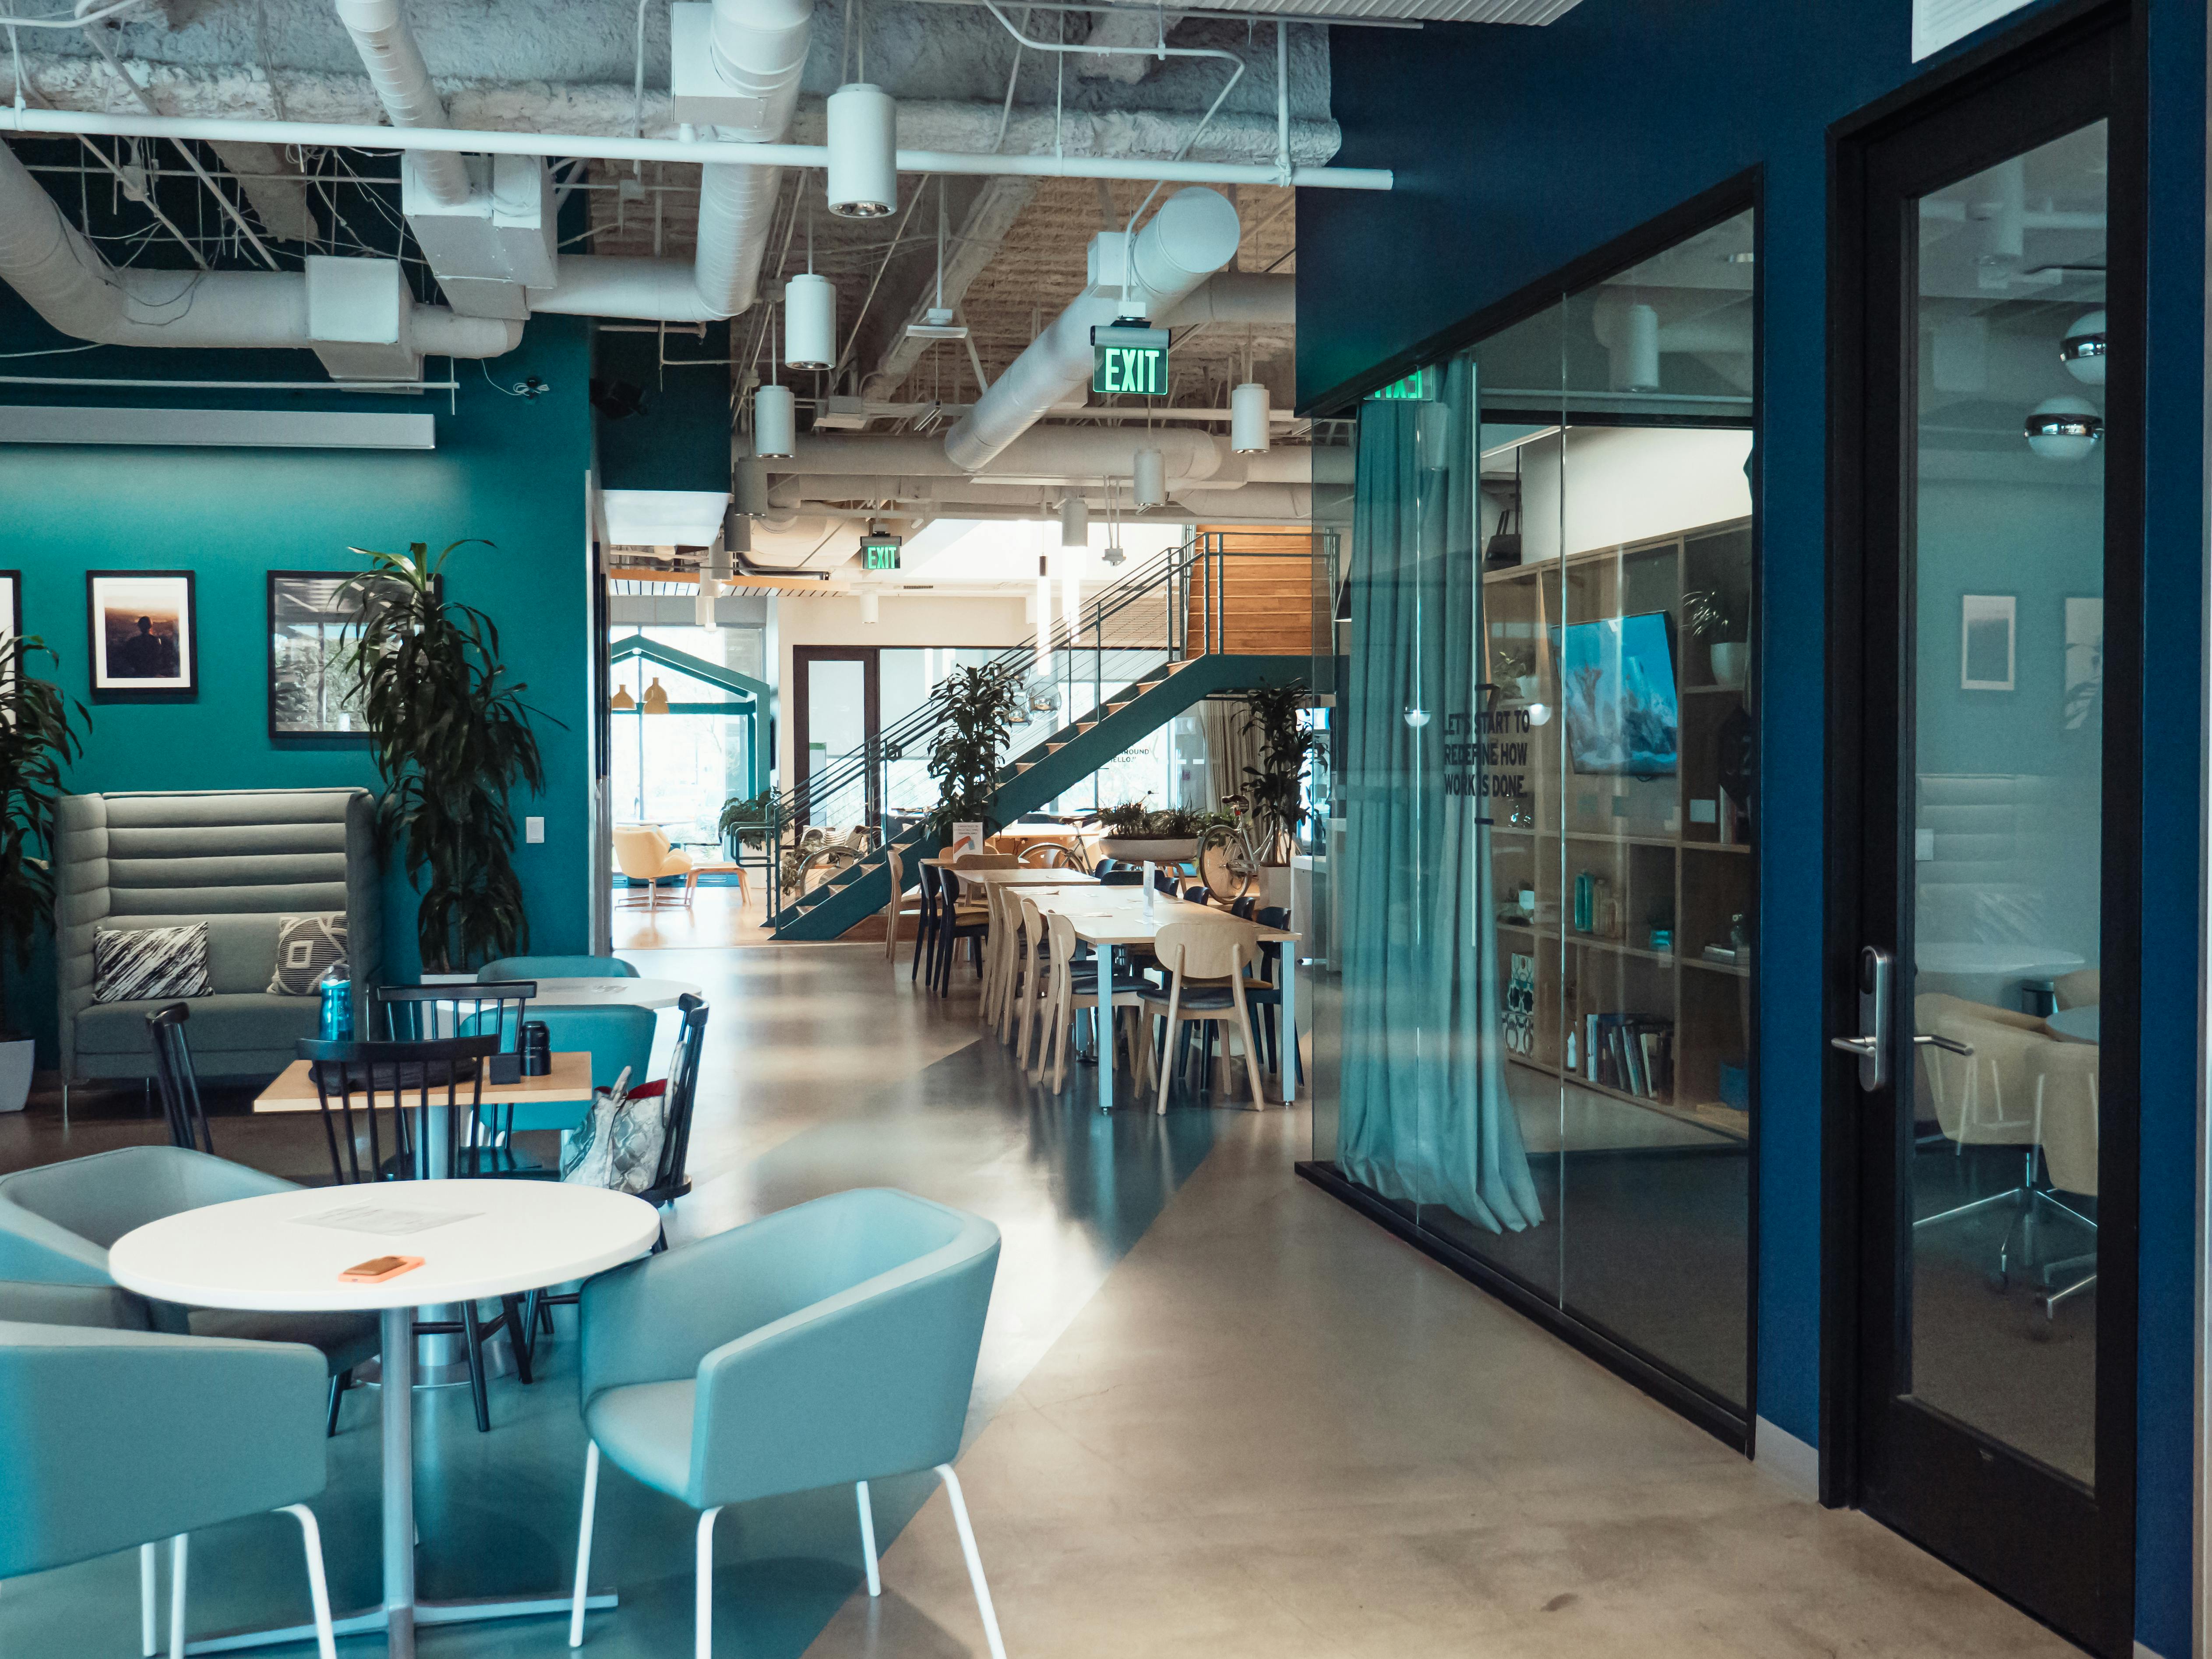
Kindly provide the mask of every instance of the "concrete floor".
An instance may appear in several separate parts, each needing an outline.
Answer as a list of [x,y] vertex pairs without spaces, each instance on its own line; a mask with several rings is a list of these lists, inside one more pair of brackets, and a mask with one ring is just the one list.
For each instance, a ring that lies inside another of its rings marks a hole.
[[[1292,1175],[1309,1134],[1304,1114],[1194,1109],[1098,1116],[1085,1071],[1062,1101],[1031,1091],[974,1021],[969,980],[946,1004],[917,993],[874,944],[642,952],[642,968],[705,982],[714,1005],[680,1239],[848,1185],[890,1182],[991,1216],[1006,1237],[962,1472],[1013,1659],[1061,1656],[2039,1656],[2073,1649],[1872,1522],[1801,1502],[1717,1443]],[[813,1495],[733,1510],[718,1534],[717,1651],[755,1659],[981,1654],[981,1635],[943,1497],[915,1480],[878,1488],[878,1519],[890,1533],[881,1601],[865,1596],[847,1494]],[[559,1578],[570,1563],[582,1448],[573,1392],[573,1315],[565,1315],[538,1387],[495,1386],[492,1435],[474,1434],[462,1389],[420,1395],[424,1577],[429,1594],[483,1594]],[[589,1626],[586,1654],[657,1656],[688,1650],[690,1514],[611,1474],[603,1486],[598,1565],[625,1603]],[[0,1588],[0,1655],[135,1653],[135,1562],[118,1556]],[[194,1550],[195,1630],[290,1613],[305,1597],[283,1523],[249,1522],[204,1534]],[[374,1395],[350,1400],[322,1511],[341,1605],[374,1590]],[[127,1095],[64,1143],[49,1110],[0,1127],[0,1166],[153,1136]],[[555,1620],[427,1634],[425,1659],[564,1652]],[[224,1119],[223,1150],[248,1162],[294,1163],[293,1123]]]

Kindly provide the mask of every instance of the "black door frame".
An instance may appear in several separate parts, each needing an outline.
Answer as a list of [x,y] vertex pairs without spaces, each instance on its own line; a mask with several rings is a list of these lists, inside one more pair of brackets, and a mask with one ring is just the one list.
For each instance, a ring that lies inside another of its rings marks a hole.
[[[1892,1308],[1871,1284],[1891,1255],[1863,1218],[1885,1182],[1884,1124],[1869,1124],[1849,1057],[1831,1053],[1823,1090],[1822,1501],[1869,1510],[2093,1650],[2123,1659],[2133,1650],[2136,1455],[2137,1121],[2140,1069],[2140,865],[2147,79],[2142,7],[2083,2],[2054,9],[1831,134],[1828,848],[1824,1036],[1856,1030],[1856,957],[1861,944],[1899,939],[1905,906],[1902,764],[1872,768],[1864,738],[1898,731],[1899,665],[1911,658],[1912,617],[1893,568],[1865,557],[1867,536],[1907,524],[1905,433],[1913,414],[1896,350],[1911,295],[1875,273],[1893,269],[1909,230],[1893,205],[1911,184],[1906,143],[1941,152],[1923,190],[2103,118],[2110,121],[2109,361],[2106,437],[2102,1002],[2096,1489],[2069,1512],[2092,1540],[2087,1555],[2057,1547],[2000,1495],[2010,1488],[2050,1511],[2068,1510],[2063,1483],[2014,1455],[1931,1427],[1907,1455],[1930,1460],[1948,1497],[1870,1492],[1879,1465],[1861,1373]],[[1907,1050],[1892,1056],[1893,1076],[1910,1078]]]
[[[880,648],[873,646],[799,645],[793,648],[795,821],[802,826],[811,824],[812,804],[809,771],[811,665],[817,661],[860,661],[863,665],[864,743],[872,754],[879,740],[880,708]],[[880,821],[880,803],[878,797],[879,768],[871,765],[865,773],[864,822],[873,825]]]

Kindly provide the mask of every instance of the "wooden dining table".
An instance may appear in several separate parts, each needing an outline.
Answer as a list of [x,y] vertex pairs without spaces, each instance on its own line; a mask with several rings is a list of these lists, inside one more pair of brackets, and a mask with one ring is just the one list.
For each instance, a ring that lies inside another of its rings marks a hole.
[[[1041,912],[1063,915],[1072,923],[1076,937],[1103,952],[1153,944],[1161,928],[1182,921],[1217,921],[1228,919],[1228,913],[1218,907],[1189,902],[1155,890],[1150,915],[1145,906],[1146,890],[1139,887],[1079,887],[1062,884],[1060,890],[1027,895]],[[1293,930],[1255,927],[1259,941],[1285,945],[1279,952],[1285,1058],[1279,1068],[1280,1097],[1285,1107],[1294,1103],[1297,1058],[1295,945],[1300,936]],[[1113,1109],[1112,1044],[1103,1040],[1103,1025],[1098,1097],[1103,1112]],[[1258,1055],[1249,1054],[1246,1063],[1257,1065]]]

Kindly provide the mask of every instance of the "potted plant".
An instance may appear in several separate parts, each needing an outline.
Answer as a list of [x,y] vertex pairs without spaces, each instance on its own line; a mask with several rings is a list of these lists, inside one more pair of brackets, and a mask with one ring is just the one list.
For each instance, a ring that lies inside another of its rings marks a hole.
[[1743,686],[1748,659],[1747,605],[1741,596],[1716,588],[1689,591],[1682,596],[1682,620],[1690,635],[1707,640],[1711,672],[1714,684],[1736,690]]
[[425,544],[411,544],[405,555],[351,549],[375,563],[348,585],[358,592],[363,623],[349,662],[380,782],[380,828],[384,845],[401,848],[408,874],[422,892],[417,914],[418,945],[424,972],[453,972],[526,949],[529,922],[511,854],[517,830],[508,797],[519,784],[542,793],[544,774],[521,683],[510,683],[501,663],[498,629],[482,611],[445,599],[441,574],[445,561],[465,539],[430,557]]
[[[75,721],[90,725],[88,712],[52,682],[30,675],[26,664],[33,655],[55,656],[37,636],[0,637],[0,939],[11,948],[18,973],[28,968],[39,927],[54,916],[55,889],[48,853],[52,847],[61,769],[82,751]],[[0,994],[0,1112],[21,1111],[26,1103],[34,1068],[34,1042],[16,1030]]]
[[1101,810],[1098,819],[1103,833],[1099,844],[1105,856],[1129,863],[1182,864],[1196,858],[1199,838],[1206,826],[1203,815],[1182,808],[1149,810],[1141,799]]
[[1244,768],[1244,801],[1261,839],[1263,861],[1273,866],[1288,866],[1292,837],[1309,812],[1304,803],[1304,781],[1307,759],[1325,746],[1325,736],[1303,725],[1306,692],[1302,684],[1259,688],[1246,692],[1244,703],[1248,728],[1258,750],[1258,765]]
[[775,799],[776,791],[773,786],[747,798],[730,797],[724,804],[718,820],[718,831],[732,861],[740,860],[743,848],[760,849],[765,846],[772,827],[781,813]]
[[927,819],[930,829],[939,835],[949,835],[954,823],[983,823],[988,832],[999,825],[990,814],[999,787],[998,773],[1014,726],[1027,704],[1019,678],[1010,665],[992,665],[955,671],[943,689],[944,717],[931,742],[926,771],[940,787],[939,802]]

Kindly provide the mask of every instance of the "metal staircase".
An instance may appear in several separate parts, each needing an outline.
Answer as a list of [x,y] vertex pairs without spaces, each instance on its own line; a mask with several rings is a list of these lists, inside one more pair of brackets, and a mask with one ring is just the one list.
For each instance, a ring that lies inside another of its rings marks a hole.
[[[1212,694],[1297,682],[1310,674],[1310,654],[1223,648],[1282,641],[1243,637],[1224,601],[1227,562],[1264,557],[1297,561],[1283,573],[1287,583],[1308,584],[1317,550],[1305,535],[1277,537],[1278,548],[1255,551],[1245,536],[1232,552],[1219,534],[1201,534],[1085,604],[1077,627],[1055,626],[1042,653],[1034,638],[994,660],[1029,672],[1031,703],[1053,708],[1051,728],[1022,749],[1001,769],[988,817],[1006,824],[1054,799],[1176,715]],[[776,937],[796,940],[836,939],[890,902],[887,859],[881,848],[776,912]],[[819,802],[865,793],[868,820],[880,823],[885,767],[926,751],[945,713],[940,693],[866,748],[827,768],[803,787]],[[890,839],[910,875],[916,860],[942,849],[946,837],[916,823]]]

